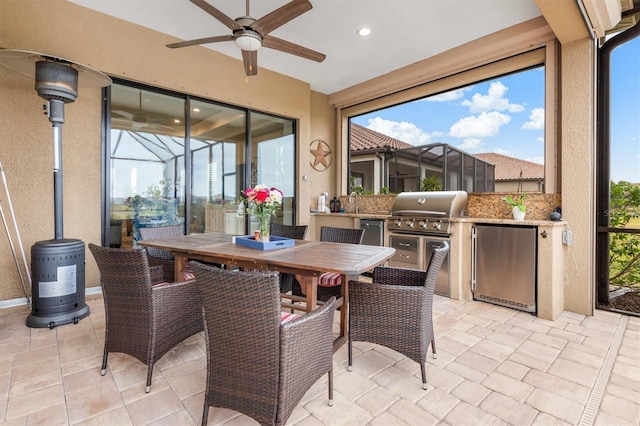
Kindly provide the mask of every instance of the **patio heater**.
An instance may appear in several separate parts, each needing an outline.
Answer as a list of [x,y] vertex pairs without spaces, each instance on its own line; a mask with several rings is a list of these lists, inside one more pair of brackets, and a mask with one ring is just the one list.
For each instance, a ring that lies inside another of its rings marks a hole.
[[27,327],[52,329],[56,326],[73,322],[77,324],[79,320],[89,315],[90,311],[85,302],[85,244],[82,240],[64,238],[63,231],[62,138],[61,126],[64,122],[64,104],[76,101],[79,82],[83,87],[105,87],[111,83],[111,79],[100,72],[68,60],[39,53],[15,50],[0,50],[0,64],[22,74],[35,78],[35,89],[40,97],[48,102],[42,107],[53,127],[53,181],[54,203],[54,239],[36,242],[31,248],[32,291],[31,312],[26,321]]

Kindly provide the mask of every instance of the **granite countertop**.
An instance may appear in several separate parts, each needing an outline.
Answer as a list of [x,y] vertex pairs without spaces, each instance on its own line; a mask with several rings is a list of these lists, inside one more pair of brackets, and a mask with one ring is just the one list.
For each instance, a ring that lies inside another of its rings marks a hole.
[[351,212],[337,213],[327,213],[311,212],[311,216],[328,216],[343,217],[362,218],[385,219],[389,218],[390,214],[385,212],[375,213],[355,213]]
[[526,220],[518,221],[511,219],[482,218],[480,217],[458,217],[448,219],[452,222],[458,222],[481,223],[494,224],[517,225],[542,226],[562,226],[567,225],[567,221],[533,220]]

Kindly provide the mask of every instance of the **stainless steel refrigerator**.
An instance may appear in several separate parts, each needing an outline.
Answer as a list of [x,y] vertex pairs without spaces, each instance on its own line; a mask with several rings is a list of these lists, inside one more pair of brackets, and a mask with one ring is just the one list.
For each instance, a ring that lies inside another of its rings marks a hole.
[[537,227],[531,226],[520,226],[479,224],[474,226],[473,235],[472,289],[474,299],[533,313],[537,313],[536,300],[537,272]]

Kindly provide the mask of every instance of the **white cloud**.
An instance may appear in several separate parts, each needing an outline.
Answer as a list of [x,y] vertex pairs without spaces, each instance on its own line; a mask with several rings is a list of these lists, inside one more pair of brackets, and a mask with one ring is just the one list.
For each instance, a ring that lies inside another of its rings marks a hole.
[[544,165],[544,156],[535,156],[537,157],[532,157],[524,159],[527,161]]
[[530,111],[529,120],[522,125],[522,129],[527,130],[539,130],[544,129],[544,118],[545,112],[543,108],[535,108]]
[[468,87],[466,88],[462,88],[453,90],[443,93],[426,98],[424,100],[431,102],[446,102],[456,100],[464,96],[464,92],[472,89],[472,87]]
[[451,126],[449,133],[449,136],[461,138],[472,138],[470,137],[481,138],[499,135],[501,126],[508,124],[511,120],[511,117],[496,111],[493,111],[488,113],[484,112],[477,116],[471,116],[463,118]]
[[536,141],[542,143],[544,143],[544,137],[540,137],[536,138]]
[[519,104],[513,104],[509,102],[509,99],[504,97],[504,96],[509,89],[499,81],[490,84],[487,95],[483,95],[476,93],[472,96],[472,100],[465,100],[460,104],[463,106],[467,106],[472,113],[491,111],[493,110],[498,111],[519,112],[524,110],[523,106]]
[[418,146],[430,143],[432,135],[442,134],[440,133],[429,134],[417,127],[414,123],[406,122],[400,122],[384,119],[380,117],[376,117],[368,120],[367,128],[407,143]]
[[513,154],[511,152],[511,151],[503,149],[504,148],[495,148],[493,152],[495,153],[504,155],[509,156],[513,156]]
[[482,140],[481,139],[473,138],[467,138],[465,139],[464,139],[463,143],[457,146],[460,149],[464,151],[471,152],[476,152],[480,151],[483,146]]

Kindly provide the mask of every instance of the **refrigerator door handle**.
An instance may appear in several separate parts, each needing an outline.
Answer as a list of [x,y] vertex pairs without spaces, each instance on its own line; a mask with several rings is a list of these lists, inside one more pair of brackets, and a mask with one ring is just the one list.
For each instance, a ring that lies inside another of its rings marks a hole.
[[471,289],[474,293],[476,289],[476,266],[477,244],[477,240],[476,229],[474,226],[472,229],[472,246],[471,269]]

